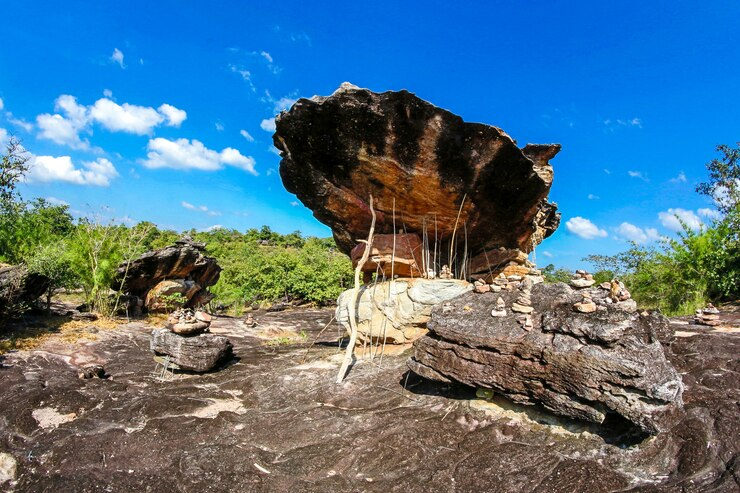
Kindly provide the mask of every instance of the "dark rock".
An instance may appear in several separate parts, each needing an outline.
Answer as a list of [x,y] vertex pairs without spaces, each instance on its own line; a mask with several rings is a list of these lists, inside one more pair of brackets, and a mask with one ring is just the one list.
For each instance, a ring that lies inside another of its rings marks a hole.
[[87,312],[74,312],[70,315],[73,320],[82,321],[94,321],[98,319],[98,317],[95,313]]
[[[406,232],[421,235],[427,230],[433,239],[436,226],[439,252],[447,253],[457,223],[457,243],[462,258],[462,233],[465,225],[471,274],[486,273],[529,251],[558,228],[560,216],[555,205],[547,201],[553,174],[549,161],[560,149],[560,145],[528,145],[521,149],[502,129],[479,123],[466,123],[460,117],[427,102],[407,91],[376,93],[344,83],[332,96],[300,100],[276,118],[275,146],[281,151],[280,173],[285,187],[311,209],[318,220],[331,227],[338,247],[348,255],[359,239],[366,237],[370,225],[369,194],[374,196],[377,215],[376,234],[393,234],[394,210],[397,228],[403,226]],[[440,259],[440,264],[450,263],[446,256]]]
[[167,329],[156,329],[151,333],[150,348],[156,355],[170,355],[170,361],[182,369],[200,372],[210,371],[219,363],[232,355],[232,345],[228,339],[224,337],[210,334],[202,334],[195,336],[187,337],[176,334]]
[[78,378],[83,379],[87,379],[96,378],[103,379],[107,377],[104,367],[101,365],[93,365],[82,368],[78,373]]
[[592,295],[599,308],[595,313],[580,313],[573,310],[573,304],[582,300],[583,290],[575,291],[563,283],[551,285],[538,284],[532,288],[533,328],[528,331],[517,322],[513,313],[500,318],[490,316],[499,295],[510,307],[518,293],[469,293],[434,308],[428,326],[430,334],[416,341],[413,358],[408,361],[409,368],[421,376],[444,382],[456,381],[472,386],[492,389],[519,404],[540,404],[556,414],[602,424],[610,414],[620,415],[646,433],[656,433],[672,426],[680,415],[683,387],[680,376],[666,358],[658,338],[665,337],[667,320],[659,315],[630,313],[616,305],[600,304],[606,293],[595,288]]
[[147,252],[127,265],[123,264],[118,268],[116,276],[111,284],[111,288],[141,299],[146,299],[147,293],[161,282],[167,280],[182,280],[184,284],[192,285],[197,284],[200,289],[196,290],[186,290],[189,297],[185,307],[192,307],[208,301],[211,297],[207,290],[209,286],[213,285],[218,281],[221,269],[215,258],[204,256],[200,245],[181,242],[173,246]]
[[[0,315],[7,317],[17,315],[46,292],[51,281],[45,276],[35,273],[29,273],[26,267],[22,265],[8,265],[0,267]],[[13,313],[14,307],[18,307],[19,313]]]

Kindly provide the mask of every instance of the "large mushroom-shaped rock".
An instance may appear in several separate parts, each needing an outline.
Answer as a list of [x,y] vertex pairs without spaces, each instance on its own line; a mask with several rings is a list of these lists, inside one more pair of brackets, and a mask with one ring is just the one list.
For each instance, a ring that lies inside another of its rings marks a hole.
[[[141,299],[146,299],[149,307],[157,309],[161,304],[159,299],[163,293],[179,293],[186,297],[185,307],[193,307],[207,302],[211,297],[207,290],[209,286],[214,285],[219,279],[221,268],[215,259],[204,255],[204,245],[187,240],[180,240],[174,245],[144,253],[138,258],[119,267],[110,287]],[[154,293],[147,299],[147,294],[156,287]]]
[[175,364],[181,369],[199,372],[205,372],[214,368],[221,362],[231,356],[233,347],[229,340],[222,336],[207,334],[202,334],[188,337],[176,334],[169,329],[154,329],[151,335],[150,342],[150,348],[157,355],[170,356],[170,362]]
[[[540,404],[554,413],[602,424],[610,414],[622,416],[644,432],[654,433],[670,428],[681,414],[683,385],[681,377],[666,358],[659,339],[669,337],[668,319],[655,313],[637,313],[631,303],[608,304],[606,290],[576,291],[562,283],[552,285],[538,284],[531,288],[531,313],[519,313],[514,309],[523,296],[521,290],[497,293],[470,293],[435,307],[432,311],[428,334],[415,342],[413,357],[407,362],[410,369],[423,377],[444,382],[456,381],[475,387],[492,389],[521,404]],[[594,312],[584,312],[577,307],[586,301],[597,306]]]
[[528,145],[522,148],[501,129],[480,123],[468,123],[452,113],[431,104],[406,91],[376,93],[344,83],[332,96],[298,100],[290,110],[277,116],[274,143],[281,153],[280,173],[285,187],[314,212],[314,217],[330,227],[339,248],[348,255],[360,238],[366,237],[370,224],[369,196],[373,195],[377,214],[376,234],[394,233],[394,223],[405,232],[436,239],[439,253],[438,264],[452,264],[449,253],[459,261],[464,257],[464,234],[467,238],[469,274],[494,272],[512,259],[520,259],[557,228],[560,218],[555,205],[546,200],[554,176],[549,161],[560,149],[560,145]]
[[11,311],[13,306],[26,305],[33,302],[46,292],[50,283],[50,279],[43,275],[35,273],[30,273],[24,265],[6,265],[0,264],[0,315],[4,318],[15,314],[6,312]]

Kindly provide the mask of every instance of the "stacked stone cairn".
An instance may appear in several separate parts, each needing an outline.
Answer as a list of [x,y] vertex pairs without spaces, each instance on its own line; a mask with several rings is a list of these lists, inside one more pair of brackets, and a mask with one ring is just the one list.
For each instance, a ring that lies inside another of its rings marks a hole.
[[695,313],[694,323],[700,325],[713,326],[717,326],[721,323],[719,319],[719,310],[710,303],[703,309],[697,309]]
[[[486,283],[484,279],[479,279],[474,282],[474,291],[481,294],[489,292],[516,291],[517,296],[509,309],[512,313],[516,314],[516,320],[524,330],[529,331],[533,328],[533,321],[532,314],[534,310],[531,299],[532,287],[536,284],[544,282],[541,272],[535,268],[516,264],[512,264],[494,278],[491,284]],[[499,295],[491,312],[491,317],[506,317],[508,313],[505,300]]]
[[151,335],[150,346],[155,355],[155,360],[169,368],[202,372],[210,371],[232,354],[233,346],[227,338],[208,333],[212,318],[209,314],[203,311],[187,309],[178,309],[169,316],[164,328],[154,330]]

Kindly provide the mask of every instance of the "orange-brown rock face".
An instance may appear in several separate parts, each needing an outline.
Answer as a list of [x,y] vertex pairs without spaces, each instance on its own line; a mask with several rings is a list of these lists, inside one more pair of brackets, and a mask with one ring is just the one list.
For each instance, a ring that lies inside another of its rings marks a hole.
[[[407,278],[422,277],[423,249],[421,240],[417,234],[382,234],[374,236],[368,260],[363,267],[363,272],[375,272],[382,273],[386,279],[396,275]],[[366,248],[365,243],[359,243],[352,249],[350,256],[354,267],[356,267]]]
[[420,99],[407,91],[376,93],[344,84],[332,96],[300,100],[276,119],[275,145],[281,152],[280,174],[286,187],[314,212],[316,218],[331,227],[338,246],[348,254],[361,238],[365,238],[370,225],[369,195],[373,195],[377,214],[376,233],[388,234],[393,232],[394,217],[397,229],[427,237],[429,248],[438,250],[437,267],[449,263],[459,273],[465,258],[467,274],[500,269],[510,260],[522,257],[557,228],[560,217],[555,204],[547,202],[553,174],[549,161],[560,149],[559,145],[528,145],[521,149],[505,132],[493,126],[464,122],[460,117]]

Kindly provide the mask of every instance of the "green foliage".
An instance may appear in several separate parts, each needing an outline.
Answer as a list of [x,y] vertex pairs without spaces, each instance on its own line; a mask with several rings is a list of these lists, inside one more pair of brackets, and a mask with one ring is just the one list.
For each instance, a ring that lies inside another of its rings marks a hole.
[[5,210],[5,213],[0,214],[0,260],[9,263],[20,263],[26,258],[32,255],[39,246],[55,242],[60,238],[68,236],[74,228],[73,222],[67,206],[52,205],[41,198],[31,203],[16,202],[14,207]]
[[68,253],[67,245],[65,241],[60,241],[39,246],[26,260],[29,272],[40,274],[45,276],[50,279],[50,284],[46,294],[47,311],[50,308],[52,295],[57,288],[74,288],[79,278],[73,272],[71,258]]
[[544,278],[546,283],[550,283],[563,282],[568,283],[572,277],[572,272],[562,268],[556,268],[554,264],[549,264],[544,268],[542,270],[542,274]]
[[28,163],[29,156],[17,138],[11,137],[7,143],[5,152],[0,159],[0,210],[4,213],[13,206],[16,200],[16,193],[15,189],[17,184],[25,174],[28,169]]

